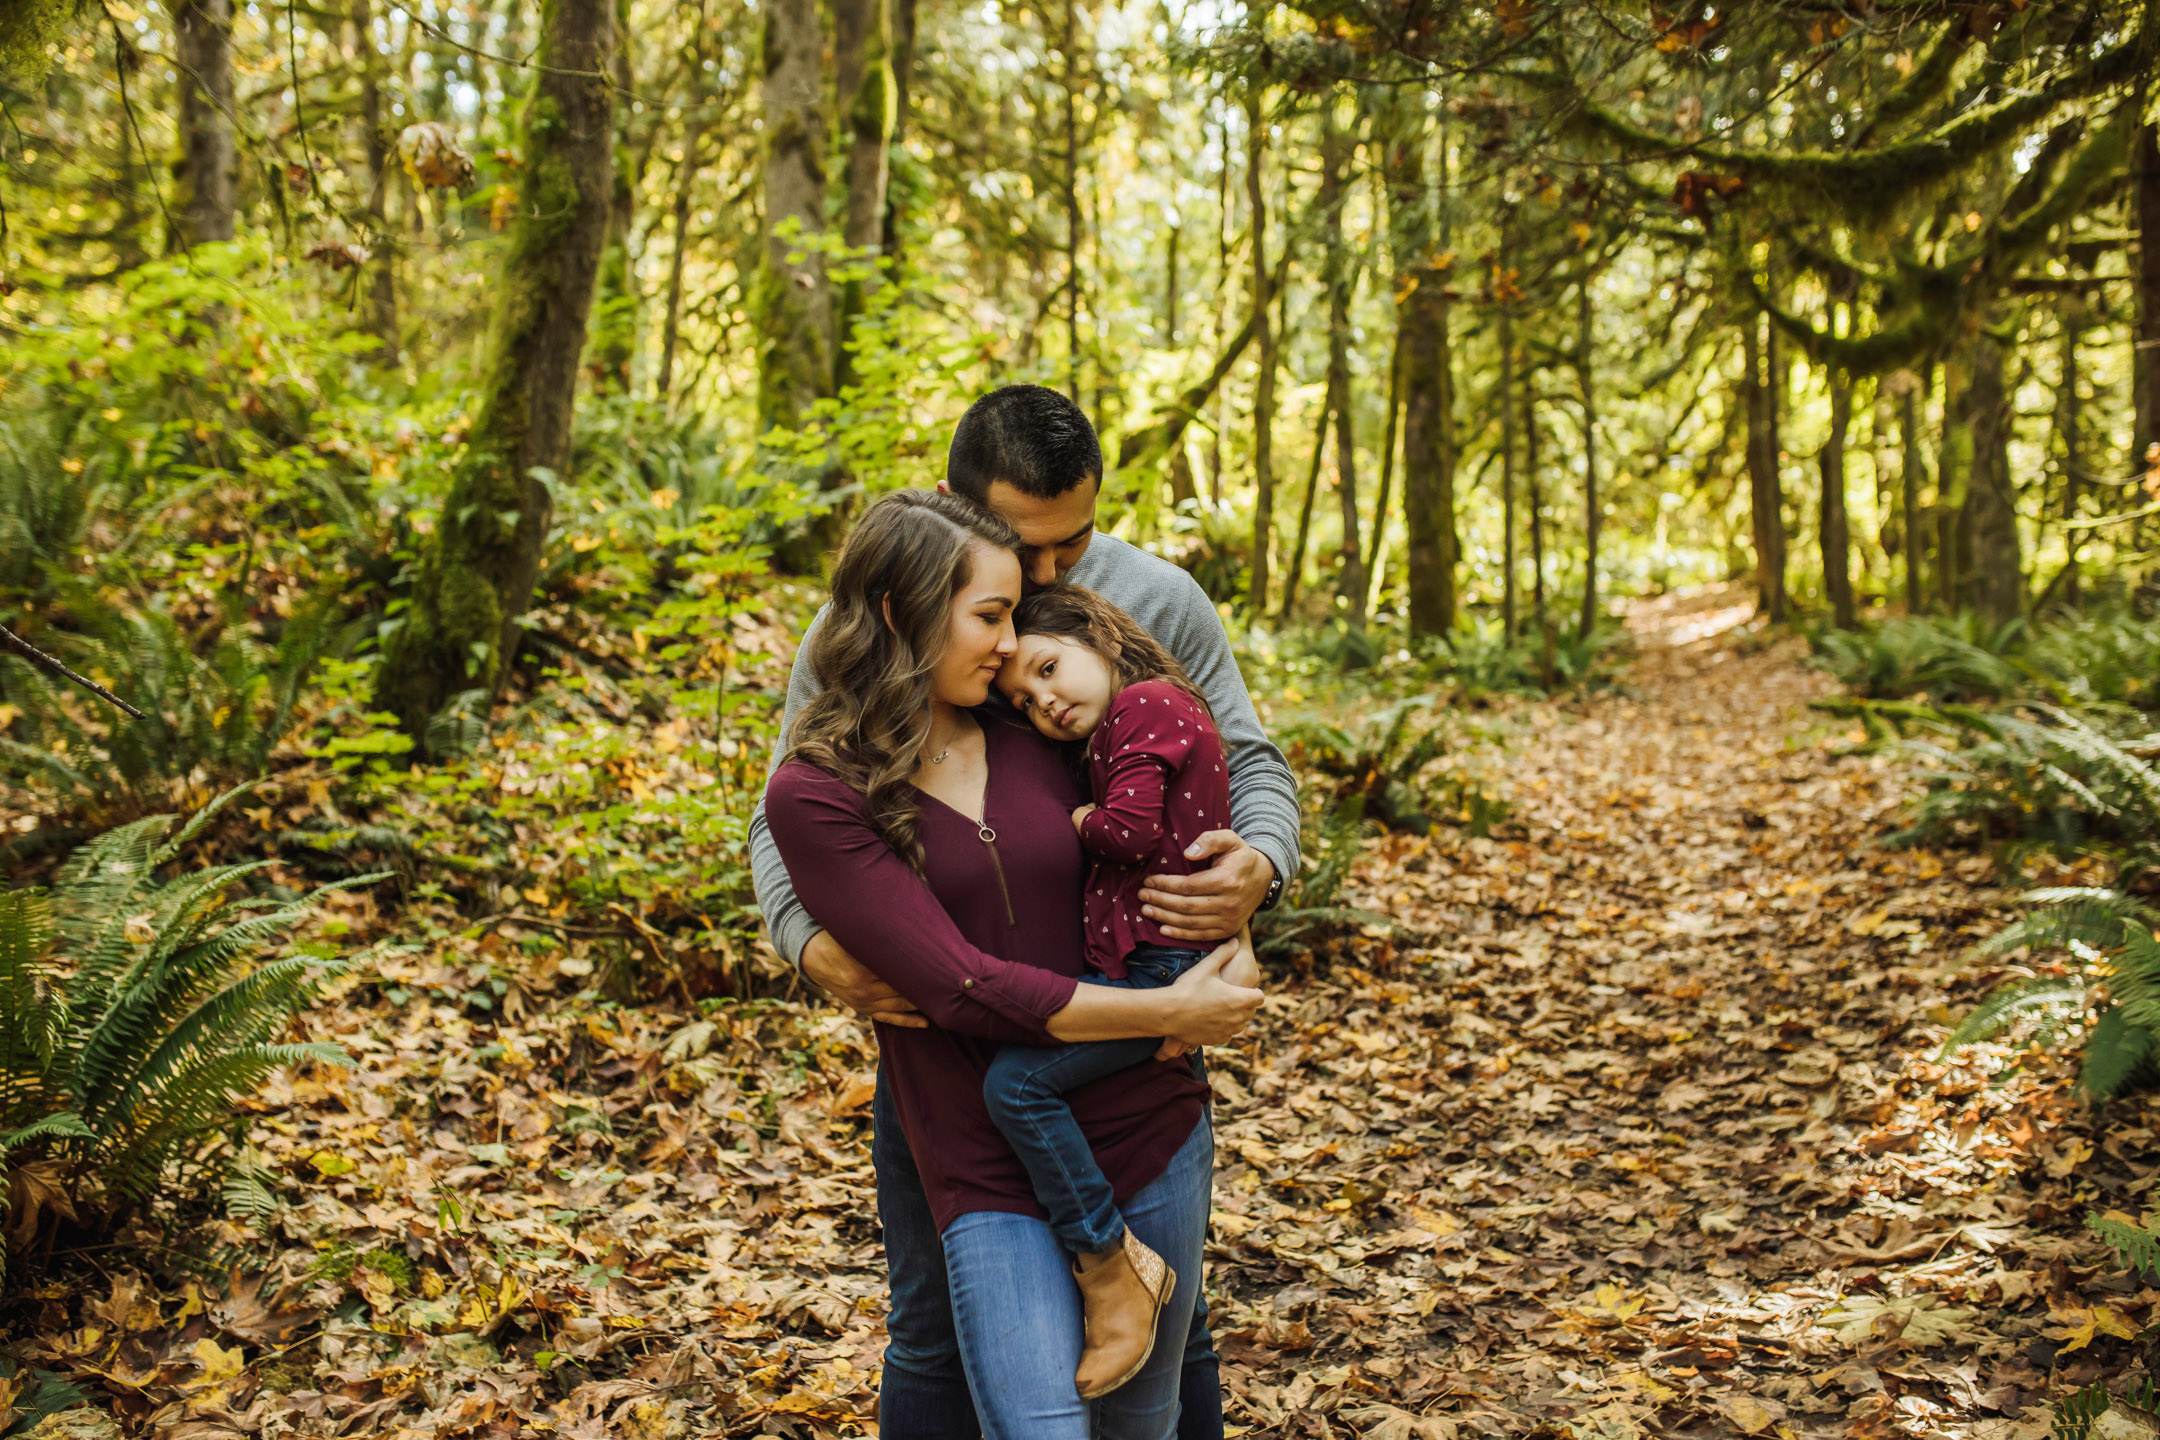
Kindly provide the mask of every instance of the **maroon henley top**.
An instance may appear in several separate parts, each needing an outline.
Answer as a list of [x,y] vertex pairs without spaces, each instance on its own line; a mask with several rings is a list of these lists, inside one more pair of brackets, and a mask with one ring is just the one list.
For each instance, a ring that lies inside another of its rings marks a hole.
[[[981,1095],[985,1074],[1000,1042],[1055,1044],[1043,1024],[1070,1001],[1083,970],[1083,852],[1069,813],[1088,798],[1060,751],[1017,722],[978,710],[989,769],[983,826],[925,793],[919,798],[925,874],[918,876],[869,823],[865,796],[804,760],[789,759],[773,775],[766,796],[767,821],[802,903],[840,945],[916,1005],[932,1023],[928,1029],[877,1026],[883,1064],[938,1226],[975,1210],[1045,1215],[1016,1156],[991,1121]],[[1159,1176],[1201,1119],[1205,1091],[1187,1061],[1145,1063],[1072,1092],[1068,1102],[1121,1205]]]

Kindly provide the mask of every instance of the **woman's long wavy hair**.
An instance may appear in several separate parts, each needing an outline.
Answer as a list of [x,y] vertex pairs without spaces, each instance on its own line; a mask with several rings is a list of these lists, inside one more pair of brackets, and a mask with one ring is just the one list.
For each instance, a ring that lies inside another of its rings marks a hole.
[[1126,611],[1094,591],[1078,585],[1058,584],[1025,597],[1013,613],[1016,635],[1043,634],[1085,647],[1098,655],[1117,677],[1119,688],[1146,680],[1163,680],[1186,692],[1213,721],[1212,710],[1174,656]]
[[930,674],[950,638],[952,598],[973,576],[976,545],[1018,552],[1020,538],[1006,521],[970,500],[940,491],[904,490],[889,493],[867,509],[847,540],[833,573],[829,607],[809,643],[808,663],[822,691],[800,714],[788,734],[789,753],[830,773],[866,796],[870,820],[884,840],[918,872],[922,867],[919,806],[911,778],[930,725]]

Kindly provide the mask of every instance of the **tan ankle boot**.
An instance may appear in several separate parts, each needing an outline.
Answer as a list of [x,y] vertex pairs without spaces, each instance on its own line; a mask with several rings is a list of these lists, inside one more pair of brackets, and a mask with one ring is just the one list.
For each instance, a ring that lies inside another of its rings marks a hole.
[[1121,1249],[1075,1263],[1074,1270],[1084,1302],[1085,1345],[1075,1377],[1080,1399],[1095,1399],[1127,1383],[1144,1365],[1152,1352],[1159,1312],[1168,1301],[1177,1282],[1174,1272],[1161,1257],[1127,1231]]

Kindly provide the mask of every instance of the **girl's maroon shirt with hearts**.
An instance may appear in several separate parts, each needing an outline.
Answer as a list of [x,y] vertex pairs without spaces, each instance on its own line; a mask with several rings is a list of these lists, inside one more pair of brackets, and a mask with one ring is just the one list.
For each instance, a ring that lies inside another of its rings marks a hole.
[[1125,958],[1139,943],[1207,949],[1169,936],[1144,913],[1139,893],[1150,875],[1185,875],[1205,866],[1186,859],[1184,850],[1204,832],[1231,827],[1228,771],[1221,738],[1204,708],[1190,693],[1167,681],[1149,680],[1126,686],[1111,702],[1086,751],[1091,792],[1098,807],[1082,822],[1081,839],[1093,862],[1085,885],[1086,959],[1090,966],[1111,979],[1126,978]]

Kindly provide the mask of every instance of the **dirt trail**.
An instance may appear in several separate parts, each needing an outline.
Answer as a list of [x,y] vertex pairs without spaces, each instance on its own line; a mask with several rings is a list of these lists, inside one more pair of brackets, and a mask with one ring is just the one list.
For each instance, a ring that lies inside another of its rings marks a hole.
[[1420,945],[1375,976],[1344,967],[1271,999],[1269,1031],[1225,1071],[1215,1274],[1238,1417],[1257,1434],[1498,1435],[1558,1426],[1614,1440],[1640,1433],[1852,1434],[2046,1430],[2041,1399],[2123,1363],[2127,1349],[2092,1322],[2098,1305],[2134,1325],[2145,1302],[2076,1234],[2085,1196],[2152,1184],[2152,1129],[2124,1113],[2099,1156],[2055,1066],[1985,1086],[1979,1072],[1935,1067],[1947,982],[1988,918],[1985,859],[1879,849],[1906,790],[1888,762],[1834,756],[1843,743],[1804,703],[1834,689],[1791,641],[1762,649],[1741,629],[1747,597],[1727,591],[1640,608],[1625,692],[1534,708],[1495,782],[1516,808],[1508,838],[1385,842],[1359,871],[1358,898],[1412,926]]
[[[2097,1135],[2053,1061],[1990,1075],[1931,1064],[1960,952],[1987,923],[1986,859],[1876,849],[1906,784],[1886,761],[1844,758],[1803,702],[1829,689],[1787,643],[1764,649],[1739,630],[1745,597],[1715,593],[1638,610],[1639,653],[1620,693],[1500,708],[1476,718],[1508,734],[1488,779],[1516,808],[1494,837],[1381,838],[1363,850],[1351,896],[1406,928],[1352,941],[1274,993],[1249,1045],[1215,1053],[1221,1147],[1210,1277],[1236,1434],[1470,1438],[1475,1435],[1971,1436],[2039,1440],[2048,1396],[2119,1370],[2159,1297],[2112,1273],[2076,1227],[2089,1203],[2141,1209],[2154,1178],[2152,1110],[2124,1104]],[[859,1436],[873,1433],[885,1290],[866,1148],[873,1038],[852,1018],[810,1003],[717,1003],[701,1013],[568,1002],[563,951],[511,967],[531,938],[506,924],[440,927],[413,943],[385,943],[310,1025],[357,1056],[356,1069],[282,1077],[256,1102],[250,1142],[287,1203],[261,1224],[214,1227],[235,1269],[167,1294],[136,1270],[41,1294],[26,1358],[72,1377],[144,1435],[461,1437]]]

